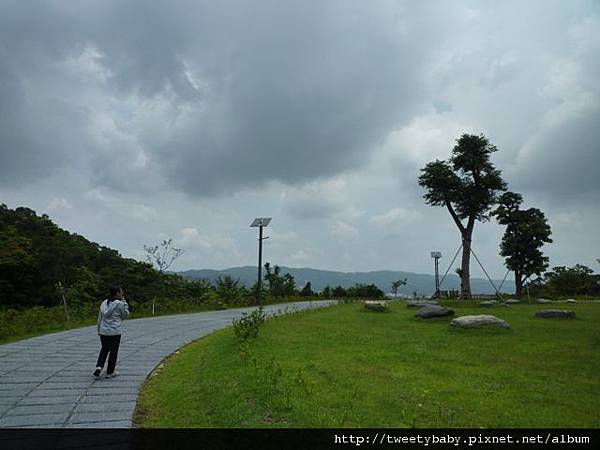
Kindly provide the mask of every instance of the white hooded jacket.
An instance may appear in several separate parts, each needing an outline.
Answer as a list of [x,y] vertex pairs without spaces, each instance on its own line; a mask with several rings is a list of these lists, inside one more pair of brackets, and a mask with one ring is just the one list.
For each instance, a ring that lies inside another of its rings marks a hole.
[[108,299],[103,301],[100,307],[97,323],[98,335],[105,335],[109,336],[121,334],[121,328],[122,320],[129,315],[129,307],[127,303],[124,299],[115,299],[109,302]]

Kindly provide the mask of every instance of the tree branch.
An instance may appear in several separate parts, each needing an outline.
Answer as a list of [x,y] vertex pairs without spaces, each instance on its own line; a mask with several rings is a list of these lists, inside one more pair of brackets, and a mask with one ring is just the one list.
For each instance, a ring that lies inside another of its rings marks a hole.
[[461,234],[465,234],[466,230],[456,213],[453,208],[449,201],[446,201],[445,203],[455,223],[459,229],[461,233]]

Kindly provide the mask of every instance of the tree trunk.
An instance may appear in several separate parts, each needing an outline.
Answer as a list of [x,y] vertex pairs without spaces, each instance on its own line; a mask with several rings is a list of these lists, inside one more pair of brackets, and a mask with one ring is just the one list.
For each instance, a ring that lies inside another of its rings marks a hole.
[[470,264],[471,242],[471,233],[467,230],[462,237],[462,245],[463,243],[462,251],[461,274],[461,299],[471,299],[470,274]]
[[517,298],[521,298],[522,294],[523,285],[523,281],[520,273],[516,272],[515,273],[515,295]]

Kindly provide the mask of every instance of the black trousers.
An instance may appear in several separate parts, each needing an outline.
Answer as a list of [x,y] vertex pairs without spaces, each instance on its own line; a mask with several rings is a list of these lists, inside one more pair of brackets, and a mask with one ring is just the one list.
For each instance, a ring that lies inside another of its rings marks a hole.
[[107,374],[111,374],[114,372],[116,364],[119,347],[120,345],[121,335],[100,335],[101,343],[102,346],[99,354],[96,367],[104,368],[103,367],[106,361],[108,355],[108,359]]

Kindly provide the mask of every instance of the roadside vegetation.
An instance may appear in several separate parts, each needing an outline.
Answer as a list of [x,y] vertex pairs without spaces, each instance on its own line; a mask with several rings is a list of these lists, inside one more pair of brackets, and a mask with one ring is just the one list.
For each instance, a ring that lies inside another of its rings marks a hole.
[[580,427],[595,428],[600,426],[600,356],[597,351],[600,341],[600,305],[594,303],[552,306],[576,310],[576,320],[546,320],[534,318],[534,312],[545,306],[524,304],[483,310],[473,301],[452,303],[457,315],[492,314],[509,322],[511,330],[456,330],[449,327],[449,319],[416,320],[413,309],[406,308],[404,302],[391,302],[391,313],[366,312],[359,302],[269,319],[263,323],[259,315],[247,318],[244,324],[217,332],[184,347],[151,376],[140,395],[135,420],[138,426],[150,428],[179,427],[429,427]]
[[[29,208],[8,209],[6,205],[0,205],[0,344],[42,334],[70,329],[95,323],[98,305],[105,297],[110,286],[117,283],[123,286],[134,318],[249,306],[256,304],[256,286],[248,288],[230,276],[219,277],[214,284],[204,280],[189,280],[167,271],[172,262],[182,253],[182,249],[173,248],[169,239],[157,245],[144,246],[148,263],[122,257],[118,252],[61,229],[45,215],[39,216]],[[280,303],[323,298],[383,297],[384,293],[374,285],[358,285],[348,288],[326,288],[322,294],[313,291],[309,282],[304,287],[297,287],[293,275],[280,273],[279,266],[266,263],[265,286],[260,304]]]

